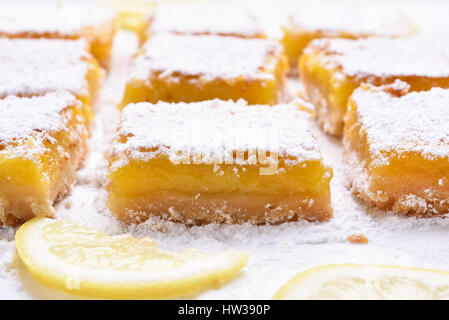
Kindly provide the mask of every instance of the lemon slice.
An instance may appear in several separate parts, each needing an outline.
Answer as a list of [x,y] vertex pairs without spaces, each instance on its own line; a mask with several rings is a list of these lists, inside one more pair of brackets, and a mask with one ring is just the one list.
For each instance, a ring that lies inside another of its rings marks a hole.
[[99,0],[97,2],[98,6],[106,8],[113,10],[117,13],[119,25],[121,28],[136,32],[138,33],[149,24],[146,20],[150,20],[150,16],[154,9],[156,2],[157,1],[147,0]]
[[276,299],[379,299],[383,300],[394,299],[449,299],[449,272],[434,270],[393,266],[369,265],[341,264],[317,267],[298,274],[280,289],[273,298]]
[[102,232],[78,225],[68,219],[56,220],[44,218],[34,218],[22,226],[16,233],[16,244],[18,254],[34,278],[47,286],[74,294],[99,298],[163,298],[184,296],[212,287],[217,287],[237,274],[247,264],[248,256],[233,249],[228,249],[218,254],[208,254],[195,249],[186,249],[176,253],[172,253],[161,250],[151,238],[136,238],[129,235],[109,236]]

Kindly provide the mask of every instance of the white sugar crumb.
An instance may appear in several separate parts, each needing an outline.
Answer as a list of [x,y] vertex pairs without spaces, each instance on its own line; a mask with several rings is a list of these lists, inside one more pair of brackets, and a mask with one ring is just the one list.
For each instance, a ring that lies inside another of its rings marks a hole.
[[0,260],[0,284],[2,279],[7,275],[7,273],[11,271],[15,256],[15,246],[10,242],[5,241],[0,238],[0,251],[2,254],[2,256]]
[[384,91],[397,96],[401,96],[406,94],[410,91],[411,87],[407,82],[402,81],[398,79],[396,79],[393,83],[380,86],[378,88]]
[[381,163],[388,161],[383,154],[387,152],[396,152],[400,154],[406,152],[416,152],[431,160],[436,158],[449,156],[449,89],[434,88],[429,91],[419,92],[411,92],[399,98],[381,90],[374,89],[370,90],[360,89],[355,90],[352,97],[357,106],[357,113],[363,129],[366,131],[370,146],[370,150]]
[[152,22],[150,28],[150,33],[163,33],[167,32],[171,33],[199,35],[204,34],[212,34],[226,36],[251,37],[260,37],[264,35],[263,30],[256,19],[244,8],[236,5],[200,4],[188,5],[162,5],[157,8]]
[[361,37],[368,36],[404,36],[409,35],[412,31],[412,26],[410,20],[402,13],[396,10],[382,6],[351,4],[351,9],[348,11],[348,5],[331,3],[324,5],[300,5],[291,16],[291,22],[293,27],[307,30],[324,32],[328,36],[333,36],[337,37],[343,33]]
[[399,39],[377,38],[371,38],[367,39],[356,40],[342,39],[320,39],[312,41],[312,48],[318,48],[325,51],[327,63],[341,66],[344,73],[350,76],[361,77],[377,76],[380,77],[413,76],[430,77],[434,78],[443,77],[449,77],[449,51],[444,49],[443,46],[434,44],[430,41],[419,39]]
[[202,79],[225,79],[243,77],[251,79],[274,79],[272,72],[277,59],[269,59],[270,56],[280,57],[282,50],[280,44],[274,41],[262,39],[244,39],[231,37],[209,36],[192,36],[168,34],[159,34],[150,37],[143,49],[144,53],[137,57],[131,72],[131,79],[147,79],[152,75],[161,78],[180,75],[198,76]]
[[[243,99],[237,102],[220,100],[216,99],[197,103],[169,103],[161,102],[157,104],[141,103],[128,105],[123,111],[121,124],[118,133],[121,137],[126,137],[126,143],[116,142],[113,147],[113,154],[118,155],[125,153],[136,158],[150,158],[162,153],[168,156],[173,163],[181,163],[186,160],[182,156],[191,155],[194,160],[196,155],[201,156],[202,163],[225,163],[229,158],[232,162],[234,151],[248,151],[248,156],[242,159],[241,164],[256,163],[256,156],[258,152],[268,151],[273,154],[291,158],[285,163],[293,165],[306,160],[321,159],[316,140],[312,135],[309,126],[309,115],[290,104],[272,106],[259,105],[249,106]],[[220,167],[215,165],[215,172],[220,173]]]
[[11,96],[0,100],[0,145],[15,142],[19,139],[24,138],[29,138],[33,134],[45,135],[65,128],[65,119],[60,113],[65,109],[74,106],[77,102],[76,98],[71,94],[67,92],[55,92],[41,96],[29,98],[22,98]]
[[0,14],[0,34],[11,36],[25,36],[23,35],[62,37],[78,37],[84,28],[101,27],[102,24],[111,23],[115,18],[115,14],[113,11],[96,8],[88,8],[70,5],[56,6],[35,5],[27,4],[28,10],[23,10],[23,8],[11,7],[2,7]]
[[87,51],[87,42],[82,40],[17,39],[0,39],[0,97],[11,95],[37,95],[52,91],[67,90],[76,95],[87,94],[86,89],[86,74],[88,70],[88,62],[84,60],[90,57]]
[[431,209],[431,205],[427,203],[426,199],[423,198],[413,194],[408,194],[399,198],[397,202],[394,204],[393,209],[394,210],[398,212],[403,211],[406,209],[419,213],[424,213],[428,211],[428,209]]

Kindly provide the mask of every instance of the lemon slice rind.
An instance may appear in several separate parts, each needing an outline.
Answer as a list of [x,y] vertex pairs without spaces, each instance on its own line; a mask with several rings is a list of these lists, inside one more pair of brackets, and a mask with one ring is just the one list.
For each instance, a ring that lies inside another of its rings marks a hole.
[[34,278],[46,286],[73,294],[97,298],[116,299],[152,299],[178,297],[196,293],[207,288],[216,288],[236,275],[247,264],[248,256],[234,249],[228,249],[222,252],[208,257],[200,261],[189,262],[176,269],[159,270],[153,273],[146,271],[124,271],[113,269],[92,268],[78,265],[74,266],[69,262],[54,256],[50,251],[50,244],[45,241],[42,236],[42,231],[44,227],[59,220],[43,218],[35,218],[22,226],[16,233],[16,245],[18,254],[21,259]]
[[278,300],[336,299],[365,299],[369,300],[382,299],[449,299],[449,272],[445,271],[387,265],[336,264],[314,267],[298,274],[289,281],[274,295],[273,299]]

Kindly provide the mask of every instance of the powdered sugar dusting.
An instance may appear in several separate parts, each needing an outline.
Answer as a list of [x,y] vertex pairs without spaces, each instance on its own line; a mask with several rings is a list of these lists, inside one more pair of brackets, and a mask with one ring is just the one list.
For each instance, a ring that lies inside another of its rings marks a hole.
[[210,34],[245,37],[260,37],[264,35],[263,30],[253,16],[246,11],[246,9],[240,6],[226,5],[209,5],[199,4],[191,5],[162,5],[157,8],[154,18],[150,28],[150,32],[157,33],[166,32],[182,34],[191,34],[195,35],[204,34]]
[[295,1],[285,0],[279,0],[275,1],[267,0],[247,0],[243,1],[239,0],[226,0],[226,4],[232,1],[236,4],[245,7],[260,23],[268,39],[282,40],[283,36],[283,28],[286,24],[289,16],[292,11],[297,10],[297,4]]
[[259,79],[264,78],[274,78],[273,73],[263,71],[264,67],[272,67],[268,60],[269,56],[279,56],[282,50],[278,42],[262,39],[243,39],[231,37],[207,36],[190,36],[166,34],[160,34],[151,37],[144,46],[144,53],[137,58],[131,73],[131,78],[142,79],[147,79],[151,72],[160,73],[158,77],[173,76],[177,74],[197,76],[209,79],[224,79],[242,77]]
[[28,98],[22,98],[11,96],[4,99],[0,99],[0,145],[9,143],[18,139],[29,137],[31,134],[43,131],[52,132],[63,129],[65,124],[62,116],[60,112],[65,109],[74,106],[77,102],[76,98],[68,92],[59,92],[49,93],[43,96]]
[[[128,105],[123,111],[121,124],[118,134],[122,137],[126,137],[126,143],[116,142],[113,147],[113,154],[121,154],[125,152],[135,158],[152,157],[160,153],[167,155],[173,162],[178,153],[201,154],[204,162],[233,158],[233,151],[249,151],[247,150],[277,152],[279,156],[292,158],[287,163],[293,165],[306,160],[315,160],[321,158],[316,141],[312,135],[309,126],[309,114],[292,105],[287,104],[270,107],[262,105],[248,106],[244,99],[237,102],[216,99],[197,103],[169,103],[161,102],[157,104],[141,103]],[[248,158],[244,161],[252,161]]]
[[96,27],[104,23],[108,23],[114,19],[115,15],[112,11],[66,5],[62,6],[32,6],[27,10],[23,10],[23,8],[11,7],[2,8],[0,12],[0,34],[4,34],[8,36],[15,36],[25,34],[32,34],[38,36],[50,35],[63,37],[78,37],[83,28]]
[[429,91],[421,92],[412,92],[400,97],[395,96],[381,90],[374,89],[370,90],[361,88],[354,91],[352,99],[357,106],[358,116],[363,128],[366,132],[370,146],[370,151],[375,155],[382,158],[382,154],[394,151],[400,154],[404,152],[417,152],[429,159],[449,156],[449,132],[448,128],[449,120],[449,89],[434,88]]
[[88,62],[84,60],[90,57],[87,51],[87,43],[83,40],[76,40],[22,39],[0,39],[0,97],[11,95],[37,95],[52,91],[67,90],[76,95],[81,95],[86,94],[86,75],[88,68]]
[[291,22],[294,27],[303,29],[307,31],[320,31],[329,36],[337,36],[343,33],[358,37],[371,36],[405,36],[412,34],[412,26],[410,21],[405,15],[398,11],[384,6],[371,6],[360,4],[351,3],[349,11],[348,4],[334,3],[328,3],[324,6],[320,2],[320,6],[316,4],[300,5],[291,16]]
[[312,41],[312,46],[325,51],[329,63],[335,63],[341,66],[346,74],[359,77],[376,76],[382,77],[405,76],[442,77],[449,77],[449,51],[443,49],[443,46],[433,44],[431,41],[411,39],[368,38],[370,39],[353,40],[343,39],[320,39]]

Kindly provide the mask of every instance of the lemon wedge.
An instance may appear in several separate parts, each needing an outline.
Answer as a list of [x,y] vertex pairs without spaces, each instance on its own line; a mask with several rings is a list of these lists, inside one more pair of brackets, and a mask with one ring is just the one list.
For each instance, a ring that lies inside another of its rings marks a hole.
[[107,8],[113,10],[117,13],[118,23],[121,28],[136,32],[137,33],[143,32],[143,28],[148,27],[151,14],[154,10],[157,1],[149,0],[98,0],[97,3],[99,7]]
[[46,286],[82,296],[111,299],[117,298],[140,299],[149,299],[185,296],[211,287],[215,288],[236,275],[247,264],[248,256],[236,250],[228,249],[218,254],[210,254],[194,249],[185,249],[176,253],[166,252],[159,248],[151,238],[137,238],[127,235],[109,236],[105,233],[79,225],[68,219],[55,220],[39,217],[31,220],[23,225],[15,235],[18,255],[34,278]]
[[282,287],[275,295],[274,299],[365,299],[371,300],[376,299],[384,300],[395,299],[449,299],[449,272],[443,271],[414,268],[408,268],[396,266],[368,265],[343,264],[341,265],[329,265],[312,268],[298,274]]

